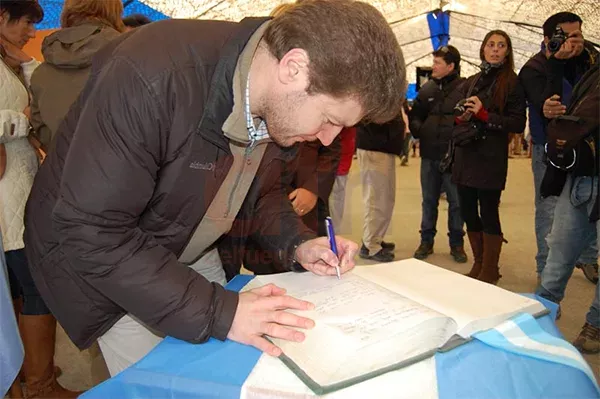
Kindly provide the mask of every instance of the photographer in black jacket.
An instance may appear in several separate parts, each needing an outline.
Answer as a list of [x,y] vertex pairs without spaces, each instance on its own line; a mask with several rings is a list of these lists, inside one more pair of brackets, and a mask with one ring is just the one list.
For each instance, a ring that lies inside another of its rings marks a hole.
[[420,175],[422,194],[421,244],[413,255],[418,259],[424,259],[433,252],[434,240],[438,216],[438,204],[442,189],[447,193],[448,205],[448,232],[451,254],[456,262],[464,263],[468,260],[464,248],[464,238],[463,224],[456,185],[452,183],[450,171],[440,172],[440,162],[448,150],[454,124],[454,107],[461,98],[460,92],[454,90],[465,80],[459,77],[461,55],[454,46],[444,46],[433,53],[432,79],[421,88],[409,114],[411,134],[420,141],[421,167]]
[[[547,167],[546,163],[545,146],[547,141],[546,132],[548,121],[543,114],[543,105],[547,98],[560,92],[560,102],[565,105],[569,103],[573,89],[583,75],[598,58],[598,53],[591,43],[584,40],[581,30],[582,20],[578,15],[568,12],[560,12],[549,17],[543,25],[544,37],[541,51],[531,58],[521,69],[519,77],[526,94],[529,111],[529,125],[532,138],[532,167],[535,189],[535,230],[537,242],[536,267],[539,280],[546,263],[548,252],[546,238],[552,227],[557,200],[554,196],[542,198],[540,188]],[[598,250],[595,244],[595,237],[592,237],[577,262],[577,266],[582,269],[587,278],[594,283],[598,281]],[[569,49],[561,49],[560,43],[568,37]]]
[[[550,76],[542,111],[548,122],[548,136],[547,155],[549,163],[540,189],[542,196],[558,196],[553,225],[547,239],[549,251],[546,265],[542,273],[541,283],[535,293],[556,303],[564,298],[566,286],[573,271],[575,262],[595,235],[597,240],[600,230],[600,216],[599,185],[600,155],[599,150],[600,66],[596,56],[579,58],[584,52],[585,44],[580,30],[571,31],[558,51],[551,55],[548,61]],[[600,353],[600,305],[598,301],[598,287],[582,330],[573,345],[585,353]],[[563,81],[579,71],[581,66],[588,67],[566,100]]]

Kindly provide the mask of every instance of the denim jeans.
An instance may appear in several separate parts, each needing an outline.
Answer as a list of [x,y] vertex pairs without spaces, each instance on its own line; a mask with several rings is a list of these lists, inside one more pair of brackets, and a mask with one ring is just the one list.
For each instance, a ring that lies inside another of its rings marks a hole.
[[[558,304],[564,297],[565,290],[569,279],[573,273],[575,262],[590,241],[591,237],[598,237],[600,230],[600,221],[590,224],[589,215],[598,194],[598,177],[574,177],[568,176],[565,186],[557,202],[555,217],[551,231],[547,239],[549,250],[546,266],[543,271],[541,284],[535,293]],[[600,307],[598,301],[598,290],[596,286],[596,295],[586,319],[592,325],[600,328]]]
[[[552,227],[554,217],[554,213],[558,198],[554,197],[541,198],[540,192],[540,188],[546,169],[546,167],[543,144],[533,144],[532,149],[532,167],[535,191],[535,231],[537,244],[536,267],[537,274],[541,274],[546,264],[548,253],[548,246],[546,239]],[[597,262],[598,250],[595,237],[591,237],[580,257],[578,262],[588,264]]]
[[457,188],[451,181],[451,173],[446,173],[442,174],[439,170],[440,161],[438,161],[422,158],[421,163],[421,175],[420,173],[423,202],[422,200],[421,242],[433,243],[437,231],[436,228],[438,216],[438,205],[442,187],[447,195],[448,207],[448,229],[449,243],[451,247],[463,246],[464,240],[463,220],[461,215],[460,210]]
[[29,269],[24,249],[4,252],[7,266],[10,271],[9,276],[9,283],[11,286],[11,291],[14,300],[20,297],[23,299],[23,305],[21,313],[25,315],[41,315],[50,314],[50,310],[47,307],[44,301],[37,290]]

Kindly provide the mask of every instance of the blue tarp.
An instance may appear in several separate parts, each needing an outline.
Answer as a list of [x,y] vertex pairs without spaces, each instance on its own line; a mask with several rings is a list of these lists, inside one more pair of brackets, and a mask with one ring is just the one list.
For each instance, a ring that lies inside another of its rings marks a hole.
[[448,45],[449,38],[450,20],[450,15],[446,12],[433,11],[428,14],[427,17],[432,45],[433,50],[436,50],[442,46]]
[[[60,27],[60,16],[63,8],[64,0],[38,0],[43,9],[45,15],[43,21],[36,26],[37,29],[54,29]],[[133,1],[128,1],[124,2],[125,7],[124,10],[124,17],[134,14],[142,14],[155,21],[169,18],[162,13],[148,6],[140,1],[135,0]]]

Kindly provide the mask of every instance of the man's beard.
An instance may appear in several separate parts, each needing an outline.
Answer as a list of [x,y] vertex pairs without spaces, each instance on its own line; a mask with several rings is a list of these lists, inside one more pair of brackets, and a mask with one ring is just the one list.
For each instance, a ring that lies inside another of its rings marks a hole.
[[296,111],[306,99],[307,93],[292,93],[272,98],[265,106],[265,119],[270,138],[277,144],[282,147],[291,147],[296,143],[295,136],[298,136],[297,132],[292,125],[295,119]]

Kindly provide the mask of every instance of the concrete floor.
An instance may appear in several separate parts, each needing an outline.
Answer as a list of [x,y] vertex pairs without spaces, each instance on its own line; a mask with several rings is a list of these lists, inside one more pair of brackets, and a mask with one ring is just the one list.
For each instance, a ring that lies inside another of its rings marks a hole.
[[[510,244],[504,246],[500,261],[502,278],[498,285],[516,293],[534,292],[536,284],[536,278],[534,257],[536,252],[534,229],[533,187],[530,160],[523,158],[510,159],[507,188],[501,200],[501,219],[505,235]],[[410,258],[420,242],[419,231],[421,212],[421,195],[419,177],[419,158],[410,158],[409,167],[396,167],[397,194],[395,210],[386,240],[396,242],[396,259]],[[584,323],[584,319],[593,298],[595,286],[586,279],[580,271],[576,270],[571,278],[562,307],[562,318],[557,323],[566,340],[573,341]],[[58,330],[56,363],[64,370],[60,382],[67,388],[80,390],[89,389],[97,378],[92,377],[90,355],[87,351],[81,352],[71,343],[62,330]],[[338,227],[338,233],[360,242],[363,222],[362,194],[358,164],[354,163],[348,182],[346,213],[344,223]],[[447,213],[447,203],[441,200],[438,227],[439,232],[434,254],[428,258],[427,262],[458,272],[468,272],[469,264],[456,264],[450,256],[446,237]],[[600,382],[600,355],[585,356]],[[362,266],[370,263],[357,258],[357,263]]]

